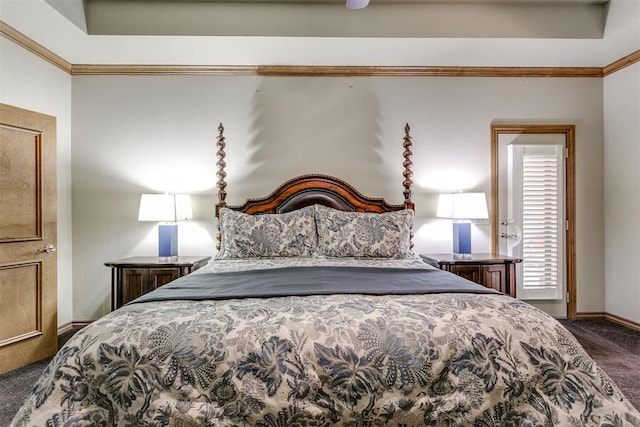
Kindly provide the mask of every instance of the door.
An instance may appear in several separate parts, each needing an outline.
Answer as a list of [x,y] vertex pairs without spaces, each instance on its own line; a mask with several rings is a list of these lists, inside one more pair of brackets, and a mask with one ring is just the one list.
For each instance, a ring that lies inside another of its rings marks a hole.
[[[563,135],[556,134],[528,135],[523,138],[515,138],[508,143],[501,144],[500,161],[506,156],[507,172],[501,175],[501,185],[508,189],[499,206],[499,244],[500,252],[510,256],[523,259],[522,267],[518,269],[516,276],[516,293],[518,298],[526,300],[551,301],[564,300],[566,292],[565,279],[565,243],[564,168],[566,148]],[[566,316],[566,312],[562,312],[557,315]]]
[[117,305],[114,309],[119,307],[176,279],[180,276],[180,269],[176,267],[174,268],[122,268],[121,279],[121,288],[117,294],[119,295]]
[[574,192],[573,125],[507,125],[503,126],[492,126],[492,207],[491,219],[492,231],[492,248],[494,252],[524,259],[516,268],[516,296],[556,317],[575,318]]
[[55,251],[56,233],[56,122],[54,117],[0,104],[0,374],[53,355],[57,350],[57,260]]

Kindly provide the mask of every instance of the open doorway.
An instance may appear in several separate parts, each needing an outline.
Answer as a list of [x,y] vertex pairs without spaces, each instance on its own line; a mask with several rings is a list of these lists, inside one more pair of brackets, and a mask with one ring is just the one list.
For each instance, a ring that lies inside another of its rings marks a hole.
[[490,208],[491,242],[493,252],[523,258],[524,262],[518,265],[517,296],[556,317],[576,318],[575,251],[575,160],[574,155],[575,125],[551,125],[491,124],[491,158],[492,162]]

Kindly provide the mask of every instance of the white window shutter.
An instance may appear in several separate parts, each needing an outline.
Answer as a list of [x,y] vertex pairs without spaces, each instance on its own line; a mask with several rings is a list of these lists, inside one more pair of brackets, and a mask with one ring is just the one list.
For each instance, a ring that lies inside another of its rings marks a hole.
[[517,255],[523,259],[517,280],[517,296],[522,299],[551,300],[563,299],[564,289],[564,246],[565,226],[564,203],[564,146],[558,145],[535,144],[537,145],[514,145],[512,151],[512,180],[513,186],[512,213],[515,221],[520,224],[522,232]]

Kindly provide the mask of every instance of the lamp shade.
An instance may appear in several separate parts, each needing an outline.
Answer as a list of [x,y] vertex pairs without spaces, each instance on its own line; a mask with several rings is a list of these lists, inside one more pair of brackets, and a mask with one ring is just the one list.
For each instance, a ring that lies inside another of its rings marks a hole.
[[176,220],[175,209],[175,200],[173,195],[165,194],[142,194],[141,196],[138,217],[138,221],[172,222]]
[[188,220],[193,218],[190,197],[189,195],[153,194],[142,194],[140,201],[138,217],[138,221],[172,222],[180,220]]
[[177,221],[192,220],[193,218],[191,199],[190,195],[175,195],[175,213]]
[[468,220],[475,219],[484,219],[488,218],[488,212],[485,192],[471,192],[467,193],[440,194],[439,196],[436,217],[455,219],[464,219]]

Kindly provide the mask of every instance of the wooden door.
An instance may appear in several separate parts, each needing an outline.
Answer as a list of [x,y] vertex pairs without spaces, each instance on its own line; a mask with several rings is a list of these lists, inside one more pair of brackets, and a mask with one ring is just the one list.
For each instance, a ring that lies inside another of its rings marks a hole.
[[494,289],[504,293],[509,292],[506,288],[506,268],[504,264],[498,265],[490,265],[482,266],[482,278],[481,283],[486,287]]
[[450,271],[457,275],[476,283],[481,283],[482,278],[480,272],[480,267],[476,265],[452,265]]
[[116,307],[113,308],[118,308],[125,304],[174,280],[180,276],[180,270],[177,268],[123,268],[121,289],[116,293],[119,295]]
[[116,309],[146,293],[149,292],[149,272],[148,268],[122,268],[122,280],[118,294]]
[[53,355],[57,349],[57,337],[56,228],[56,122],[54,117],[0,104],[0,374]]
[[150,278],[150,287],[149,292],[158,288],[180,277],[180,268],[152,268],[149,270]]

